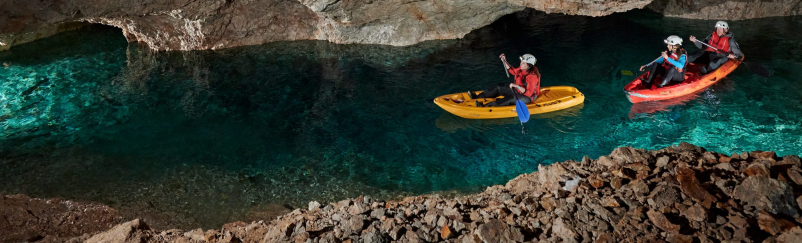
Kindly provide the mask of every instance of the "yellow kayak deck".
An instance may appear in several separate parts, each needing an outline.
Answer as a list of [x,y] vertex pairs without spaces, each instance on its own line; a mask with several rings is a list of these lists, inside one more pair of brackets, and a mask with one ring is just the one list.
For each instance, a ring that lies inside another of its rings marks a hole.
[[[496,100],[498,98],[481,98],[474,100],[470,99],[467,92],[444,95],[434,99],[434,103],[449,112],[460,117],[471,119],[488,119],[517,117],[516,106],[484,107],[476,107],[475,102],[477,100],[485,104]],[[534,102],[526,104],[530,114],[537,114],[550,112],[564,109],[584,103],[584,95],[575,88],[568,86],[551,86],[549,87],[542,87],[540,90],[541,94]]]

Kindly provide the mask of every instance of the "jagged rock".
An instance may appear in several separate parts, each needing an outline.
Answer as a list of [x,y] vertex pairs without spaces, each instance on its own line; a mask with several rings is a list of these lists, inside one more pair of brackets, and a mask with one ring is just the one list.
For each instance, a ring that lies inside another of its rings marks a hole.
[[670,158],[667,156],[661,156],[661,157],[657,159],[656,167],[666,167],[668,165]]
[[734,167],[728,162],[723,162],[714,166],[715,168],[720,169],[726,171],[735,171]]
[[707,216],[707,210],[704,208],[698,205],[693,205],[695,206],[690,207],[686,210],[681,212],[688,220],[701,222],[706,220]]
[[616,190],[621,188],[623,185],[623,179],[617,177],[612,179],[611,179],[610,183],[612,188],[616,189]]
[[674,203],[679,202],[680,198],[679,192],[676,188],[664,185],[660,185],[651,192],[647,201],[652,208],[658,209],[672,205]]
[[321,205],[319,202],[315,201],[310,201],[312,202],[309,202],[308,206],[308,210],[311,211],[314,209],[319,209]]
[[399,240],[401,236],[405,234],[406,233],[406,229],[402,227],[393,227],[388,233],[388,234],[392,240]]
[[606,156],[601,156],[596,160],[596,164],[604,166],[609,168],[617,165],[617,163],[613,161],[610,157]]
[[612,236],[610,234],[605,232],[600,234],[599,235],[594,242],[597,243],[612,243],[616,242]]
[[698,181],[695,175],[694,171],[688,168],[681,168],[677,169],[677,173],[676,177],[680,184],[680,188],[683,193],[697,200],[706,208],[710,208],[715,199],[711,194],[700,186]]
[[796,226],[791,229],[787,231],[786,231],[776,238],[776,242],[781,243],[783,243],[802,242],[802,229],[798,226]]
[[498,242],[507,241],[510,239],[508,225],[507,225],[500,221],[495,219],[491,219],[486,223],[479,226],[477,232],[476,230],[474,234],[478,236],[481,241],[486,242]]
[[604,185],[604,180],[603,180],[597,176],[593,176],[588,178],[588,181],[592,187],[597,188],[603,187]]
[[136,219],[131,221],[121,224],[105,232],[97,234],[85,241],[89,243],[119,242],[123,243],[146,242],[152,237],[152,233],[147,225],[139,219]]
[[681,226],[671,223],[664,214],[653,210],[651,210],[647,212],[647,215],[649,219],[654,225],[663,230],[669,232],[675,232],[673,233],[679,232]]
[[640,161],[648,161],[651,157],[651,155],[643,151],[635,149],[631,147],[621,147],[614,149],[612,153],[610,154],[610,158],[619,164],[628,164]]
[[693,237],[688,235],[678,234],[672,233],[667,237],[667,241],[669,242],[676,243],[690,243],[694,242],[694,238]]
[[640,180],[636,180],[628,184],[628,185],[636,195],[644,195],[648,193],[649,193],[649,188],[647,184],[644,181]]
[[[119,234],[134,240],[150,242],[354,242],[520,242],[527,240],[546,242],[623,242],[634,239],[651,242],[689,242],[692,236],[694,242],[732,242],[762,240],[789,241],[798,240],[802,217],[794,216],[798,211],[796,201],[802,201],[802,196],[794,200],[792,187],[773,177],[781,176],[793,182],[791,172],[798,170],[794,163],[769,162],[770,153],[736,154],[729,164],[743,169],[750,165],[761,165],[771,169],[769,174],[744,177],[736,170],[719,169],[721,156],[715,158],[716,165],[710,164],[716,154],[704,152],[704,148],[684,144],[682,150],[673,148],[650,152],[650,156],[677,158],[675,163],[667,163],[663,169],[647,170],[649,161],[633,161],[611,167],[587,162],[583,164],[574,162],[544,166],[545,170],[516,177],[505,186],[488,187],[484,193],[448,199],[432,196],[408,197],[398,201],[383,202],[361,197],[328,205],[328,210],[320,210],[320,206],[310,203],[310,210],[298,209],[267,223],[261,222],[249,224],[238,222],[227,224],[220,230],[182,232],[178,230],[156,232],[148,229],[125,231]],[[631,181],[613,175],[622,168],[637,172],[637,178]],[[590,185],[593,179],[611,178],[610,184],[622,189]],[[4,215],[0,215],[0,231],[17,224]],[[85,235],[66,242],[83,242],[94,236]],[[550,187],[539,187],[546,179],[553,180]],[[34,241],[23,239],[10,242]],[[576,180],[584,176],[588,181]],[[0,234],[0,241],[8,240]],[[571,195],[565,190],[576,190]],[[579,181],[575,188],[572,181]],[[0,213],[7,209],[0,206]],[[526,189],[514,186],[525,185]]]
[[354,203],[353,206],[352,204],[348,210],[348,212],[349,214],[354,215],[361,214],[366,212],[370,209],[361,203]]
[[744,202],[748,205],[754,207],[758,210],[763,210],[773,214],[782,214],[793,217],[798,217],[798,212],[794,206],[795,202],[793,196],[790,186],[778,180],[765,177],[760,177],[752,176],[743,181],[740,185],[735,188],[733,197]]
[[699,147],[696,146],[692,144],[685,142],[680,142],[676,147],[677,150],[682,151],[696,151]]
[[750,153],[750,157],[760,160],[769,160],[773,162],[774,162],[776,157],[776,153],[772,151],[766,151],[768,152],[760,151],[754,151]]
[[620,178],[631,180],[635,180],[637,176],[637,173],[634,171],[628,168],[621,168],[619,169],[614,171],[613,174],[614,175]]
[[556,236],[561,238],[564,242],[577,242],[576,237],[577,239],[577,234],[571,229],[574,227],[569,227],[571,226],[565,224],[562,218],[557,218],[552,226],[552,231]]
[[703,159],[705,159],[707,163],[713,164],[718,162],[717,156],[710,152],[706,152],[704,153],[703,154]]
[[748,176],[760,176],[769,177],[770,173],[768,169],[763,164],[759,163],[754,163],[747,166],[747,168],[742,172],[744,173]]
[[555,164],[551,166],[546,166],[538,165],[538,181],[543,188],[554,195],[559,195],[559,190],[563,188],[560,183],[564,181],[563,177],[569,177],[569,172],[563,165],[559,164]]
[[780,226],[778,222],[770,215],[766,213],[762,212],[758,214],[758,219],[757,221],[760,229],[772,235],[776,235],[781,231]]
[[371,212],[370,216],[375,219],[379,219],[384,216],[385,216],[386,209],[378,208],[380,209],[376,209]]
[[445,225],[440,228],[440,235],[441,239],[448,239],[452,237],[453,235],[452,231],[450,229],[447,225]]
[[563,186],[562,190],[572,193],[574,193],[579,185],[579,183],[582,178],[578,176],[574,176],[574,178],[569,180],[566,180],[565,182],[565,186]]
[[786,172],[785,174],[789,177],[787,178],[796,185],[800,186],[801,184],[802,186],[802,174],[799,173],[799,167],[794,166],[784,171]]
[[777,164],[780,165],[794,165],[798,168],[802,168],[802,161],[799,156],[793,155],[787,155],[782,158],[782,160]]

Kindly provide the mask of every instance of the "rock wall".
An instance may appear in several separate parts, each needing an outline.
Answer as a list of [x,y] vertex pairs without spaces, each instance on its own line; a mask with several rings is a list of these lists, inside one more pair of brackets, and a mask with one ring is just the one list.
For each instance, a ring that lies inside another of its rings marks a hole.
[[277,41],[308,40],[326,40],[336,43],[352,43],[398,45],[409,45],[428,40],[460,38],[471,31],[491,23],[502,16],[530,7],[552,13],[561,13],[597,16],[643,7],[652,0],[584,1],[578,0],[555,0],[543,1],[521,0],[481,0],[473,1],[451,0],[424,0],[420,1],[394,0],[377,1],[365,0],[221,0],[202,1],[182,0],[107,1],[49,0],[41,1],[8,0],[0,2],[0,51],[16,45],[52,35],[78,23],[94,23],[114,26],[121,29],[127,40],[143,42],[155,50],[192,50],[215,49]]
[[790,16],[802,14],[802,0],[784,0],[762,1],[728,0],[707,0],[703,1],[685,0],[657,0],[648,6],[648,8],[661,12],[666,16],[695,19],[737,20],[781,16]]
[[610,155],[593,160],[586,156],[581,162],[568,161],[538,168],[537,172],[522,175],[501,186],[488,187],[484,193],[453,198],[443,198],[437,195],[409,197],[399,201],[379,201],[363,197],[327,204],[310,202],[307,208],[299,209],[270,221],[236,222],[224,225],[220,230],[153,230],[140,220],[130,221],[98,234],[81,236],[70,240],[93,242],[560,242],[802,242],[802,216],[800,212],[802,188],[802,162],[798,156],[777,157],[774,152],[753,151],[727,156],[682,142],[678,146],[652,151],[624,147],[615,149]]
[[546,12],[593,16],[602,16],[647,6],[672,17],[729,20],[778,16],[798,15],[802,13],[801,0],[755,1],[737,1],[707,0],[703,1],[637,0],[587,1],[577,0],[422,0],[418,1],[398,0],[214,0],[207,1],[175,0],[113,1],[107,0],[82,1],[74,0],[47,0],[41,1],[7,0],[0,2],[0,51],[27,42],[79,27],[81,23],[93,23],[114,26],[121,29],[126,39],[145,43],[155,50],[192,50],[215,49],[280,41],[307,40],[326,40],[336,43],[350,43],[400,45],[409,45],[429,40],[460,38],[471,31],[489,24],[502,16],[528,8]]

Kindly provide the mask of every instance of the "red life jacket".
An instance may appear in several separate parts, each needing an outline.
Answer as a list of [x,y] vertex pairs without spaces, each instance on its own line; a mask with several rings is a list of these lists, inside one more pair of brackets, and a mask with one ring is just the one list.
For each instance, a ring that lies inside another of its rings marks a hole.
[[[671,63],[669,63],[667,59],[664,59],[663,62],[663,66],[666,68],[674,67]],[[672,54],[668,57],[676,61],[679,61],[679,56],[675,53],[670,53]],[[683,69],[678,67],[675,67],[679,72],[683,72]],[[686,58],[686,66],[687,64],[687,56]]]
[[[525,95],[530,88],[529,86],[530,84],[528,77],[531,75],[537,79],[532,80],[531,84],[533,87],[533,93],[526,96],[532,98],[533,95],[540,95],[540,75],[539,70],[536,75],[534,70],[537,70],[537,67],[531,66],[531,68],[529,71],[525,71],[519,68],[510,68],[511,72],[514,76],[515,84],[522,86],[525,89],[524,92],[518,92]],[[513,90],[518,91],[517,88]]]
[[[730,51],[729,41],[729,37],[725,35],[726,36],[719,37],[717,33],[714,31],[711,35],[711,37],[708,43],[710,46],[714,46],[715,47],[719,50],[725,53],[729,53]],[[718,52],[717,51],[709,47],[707,47],[706,51],[714,52]]]

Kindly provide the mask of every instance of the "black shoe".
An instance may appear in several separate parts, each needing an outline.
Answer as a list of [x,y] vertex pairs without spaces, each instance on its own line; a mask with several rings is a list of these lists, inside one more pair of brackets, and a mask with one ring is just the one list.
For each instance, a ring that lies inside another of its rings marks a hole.
[[477,100],[476,102],[475,100],[476,107],[484,107],[484,104]]
[[475,92],[469,91],[468,90],[468,95],[470,99],[476,99],[476,94],[473,93]]

